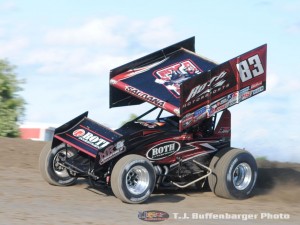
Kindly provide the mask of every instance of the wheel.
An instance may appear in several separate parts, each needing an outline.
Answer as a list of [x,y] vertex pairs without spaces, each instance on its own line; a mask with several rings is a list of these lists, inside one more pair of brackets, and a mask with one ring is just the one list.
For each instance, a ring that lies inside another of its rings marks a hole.
[[253,156],[248,152],[244,150],[238,149],[233,149],[231,148],[226,150],[222,150],[215,155],[210,163],[210,167],[212,170],[212,174],[208,178],[210,188],[217,196],[226,198],[231,199],[245,199],[251,196],[252,191],[255,185],[257,177],[257,167],[256,162]]
[[59,164],[59,157],[61,158],[66,157],[66,151],[67,153],[67,157],[69,158],[75,155],[77,151],[73,148],[69,147],[67,147],[67,152],[64,143],[52,149],[51,148],[51,143],[47,143],[42,150],[39,159],[39,168],[42,176],[49,184],[59,186],[67,186],[71,185],[75,183],[77,179],[77,177],[71,176],[68,170],[60,165]]
[[137,155],[127,155],[120,159],[116,164],[113,169],[111,177],[111,187],[113,192],[115,196],[124,202],[129,203],[140,203],[146,201],[154,190],[156,178],[154,169],[151,163],[145,158],[141,156]]

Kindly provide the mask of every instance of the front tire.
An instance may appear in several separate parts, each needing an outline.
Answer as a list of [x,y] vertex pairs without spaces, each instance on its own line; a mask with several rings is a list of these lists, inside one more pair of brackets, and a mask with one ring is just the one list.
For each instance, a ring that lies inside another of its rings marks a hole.
[[39,159],[39,167],[41,174],[45,181],[52,185],[59,186],[67,186],[72,185],[76,182],[77,178],[78,177],[71,176],[68,170],[60,165],[59,165],[58,161],[58,157],[65,157],[67,153],[67,156],[69,158],[75,155],[77,152],[74,148],[68,147],[66,152],[66,148],[64,143],[63,143],[52,149],[51,148],[51,141],[44,146],[44,147],[41,152]]
[[210,164],[210,168],[212,169],[212,174],[208,178],[210,188],[217,196],[230,199],[245,199],[250,197],[253,189],[255,185],[257,177],[257,165],[255,160],[253,156],[248,152],[244,150],[238,149],[234,149],[230,148],[230,149],[219,151],[213,158]]
[[113,169],[111,177],[111,187],[114,195],[122,201],[128,203],[140,203],[146,201],[150,196],[153,191],[155,184],[156,178],[154,169],[151,163],[145,158],[141,156],[137,155],[127,155],[120,159],[116,164]]

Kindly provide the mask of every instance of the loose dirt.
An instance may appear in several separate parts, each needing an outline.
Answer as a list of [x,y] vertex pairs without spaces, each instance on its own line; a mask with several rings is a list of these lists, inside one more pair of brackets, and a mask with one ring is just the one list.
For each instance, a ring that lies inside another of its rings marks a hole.
[[139,219],[137,214],[149,210],[159,210],[169,213],[169,219],[159,222],[159,224],[300,224],[300,164],[271,162],[263,160],[258,161],[259,175],[254,197],[240,201],[219,198],[209,191],[186,190],[155,192],[145,204],[132,205],[123,203],[113,196],[109,190],[99,191],[91,189],[85,180],[79,180],[77,185],[69,187],[58,187],[49,185],[41,178],[38,168],[38,158],[41,150],[45,143],[18,139],[0,138],[0,224],[6,225],[15,224],[91,224],[150,224]]

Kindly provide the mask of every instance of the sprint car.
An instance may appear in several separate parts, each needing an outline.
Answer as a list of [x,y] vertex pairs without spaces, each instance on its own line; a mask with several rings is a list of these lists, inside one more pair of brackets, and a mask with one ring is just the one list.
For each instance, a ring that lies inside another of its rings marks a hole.
[[[106,187],[110,188],[115,196],[125,203],[142,203],[149,198],[154,189],[173,188],[186,188],[196,184],[200,188],[206,185],[219,197],[234,199],[244,199],[250,196],[255,185],[257,176],[257,166],[254,157],[246,150],[231,147],[231,114],[228,108],[252,97],[266,90],[266,57],[267,45],[263,45],[221,64],[216,63],[195,53],[195,38],[192,37],[172,45],[121,66],[110,71],[110,107],[117,107],[142,104],[146,102],[152,104],[153,108],[117,129],[113,130],[88,118],[88,111],[55,129],[53,140],[42,149],[39,160],[39,165],[42,177],[50,184],[60,186],[66,186],[74,184],[78,178],[86,178],[92,187],[100,190]],[[152,119],[145,119],[146,114],[155,114]]]

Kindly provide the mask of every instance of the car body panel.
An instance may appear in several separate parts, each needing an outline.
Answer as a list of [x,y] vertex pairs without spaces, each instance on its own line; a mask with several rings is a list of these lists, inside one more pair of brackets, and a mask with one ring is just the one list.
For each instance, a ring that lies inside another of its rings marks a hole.
[[84,117],[71,128],[61,132],[55,132],[54,137],[84,152],[90,156],[96,158],[97,153],[110,144],[115,142],[115,141],[121,139],[122,135],[86,117]]
[[[88,111],[82,114],[56,129],[52,144],[52,148],[62,143],[73,147],[79,151],[78,157],[65,164],[66,168],[75,173],[78,169],[78,174],[91,177],[95,180],[100,180],[108,185],[112,170],[119,159],[130,154],[136,154],[144,157],[153,164],[159,177],[158,182],[163,183],[169,170],[174,170],[170,175],[170,180],[189,182],[203,172],[203,166],[199,168],[199,163],[187,163],[196,158],[207,168],[213,156],[219,151],[231,147],[231,115],[228,108],[266,90],[266,56],[267,46],[263,45],[259,47],[219,65],[194,53],[194,38],[190,38],[114,69],[110,73],[110,107],[114,107],[139,104],[145,102],[152,104],[154,108],[117,129],[113,130],[96,122],[88,117]],[[161,111],[154,120],[141,120],[145,115],[157,109]],[[163,110],[170,112],[171,116],[161,117]],[[73,162],[79,164],[73,166]]]
[[[149,59],[145,65],[138,65],[133,63],[131,68],[118,74],[112,70],[110,82],[111,86],[116,87],[111,92],[111,108],[116,104],[119,106],[135,104],[137,102],[147,102],[165,110],[175,115],[180,118],[179,129],[181,131],[190,127],[202,120],[210,117],[221,111],[262,92],[266,90],[266,57],[267,45],[263,45],[225,62],[219,65],[186,49],[182,48],[176,50],[165,55]],[[128,94],[125,95],[119,95],[120,90]]]

